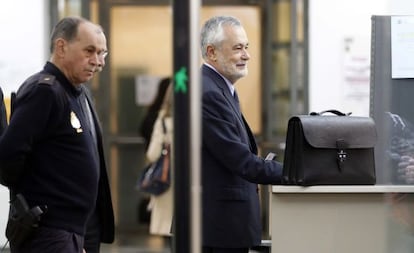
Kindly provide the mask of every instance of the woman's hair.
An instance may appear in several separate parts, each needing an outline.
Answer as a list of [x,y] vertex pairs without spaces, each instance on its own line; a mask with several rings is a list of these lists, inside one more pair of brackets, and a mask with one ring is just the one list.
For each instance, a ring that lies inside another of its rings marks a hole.
[[171,86],[171,79],[170,77],[166,77],[162,79],[161,78],[156,96],[150,106],[149,106],[147,111],[145,117],[144,117],[140,127],[140,131],[145,140],[145,148],[147,148],[150,140],[153,129],[154,124],[163,105],[164,99],[166,95],[168,87]]
[[207,58],[207,46],[210,45],[220,46],[220,43],[225,39],[225,35],[223,29],[224,26],[242,26],[241,22],[236,18],[231,16],[215,16],[206,21],[201,30],[201,51],[203,59]]
[[173,85],[169,85],[166,92],[163,103],[162,108],[162,109],[165,113],[164,116],[172,116],[173,114]]
[[159,83],[158,90],[156,95],[153,101],[149,107],[148,110],[157,112],[161,109],[164,99],[166,93],[168,88],[169,87],[171,82],[171,78],[169,77],[164,77]]

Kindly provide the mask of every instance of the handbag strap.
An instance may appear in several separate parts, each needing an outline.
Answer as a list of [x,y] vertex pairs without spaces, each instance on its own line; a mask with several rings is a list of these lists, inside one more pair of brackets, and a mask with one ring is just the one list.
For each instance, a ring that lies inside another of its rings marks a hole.
[[348,116],[352,114],[352,112],[344,113],[340,111],[333,109],[329,110],[327,110],[319,112],[311,112],[310,115],[313,116],[321,116],[326,113],[330,113],[334,114],[338,116]]
[[161,181],[166,182],[170,181],[169,180],[170,159],[170,143],[167,142],[166,139],[167,130],[165,121],[165,117],[163,117],[162,120],[162,125],[163,129],[164,137],[163,145],[162,154],[164,157],[163,161],[162,170]]
[[162,119],[162,123],[163,133],[166,134],[167,132],[165,121],[165,120],[164,116]]
[[163,134],[164,134],[163,139],[163,150],[166,150],[168,153],[170,148],[170,144],[167,140],[166,133],[167,135],[167,130],[165,121],[165,117],[163,117],[161,121],[162,122]]

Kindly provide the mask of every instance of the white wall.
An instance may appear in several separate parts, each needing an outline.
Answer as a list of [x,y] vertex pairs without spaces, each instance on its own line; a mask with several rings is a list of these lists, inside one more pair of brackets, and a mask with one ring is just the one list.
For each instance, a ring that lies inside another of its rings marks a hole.
[[40,70],[45,62],[47,54],[48,25],[48,21],[45,2],[48,2],[43,0],[7,0],[0,3],[0,86],[6,95],[17,88],[28,76]]
[[[309,0],[310,17],[309,34],[310,34],[309,47],[310,54],[309,63],[310,68],[309,71],[310,84],[309,91],[309,111],[320,111],[333,108],[341,110],[345,112],[353,112],[353,115],[369,115],[369,97],[365,97],[369,92],[369,80],[360,85],[353,85],[346,81],[347,69],[351,63],[358,70],[366,66],[366,61],[363,67],[356,62],[349,60],[350,56],[365,57],[370,58],[371,15],[414,15],[414,0]],[[354,52],[348,55],[344,49],[345,39],[352,40]]]
[[393,15],[414,15],[414,1],[410,0],[389,0],[389,6],[390,14]]
[[[369,110],[369,103],[368,99],[369,87],[369,80],[353,87],[345,81],[345,66],[353,63],[349,58],[345,50],[345,39],[353,40],[351,45],[356,51],[350,56],[368,57],[365,62],[365,67],[369,67],[371,23],[371,15],[388,15],[388,2],[393,0],[309,0],[310,17],[309,32],[310,37],[309,44],[309,50],[310,54],[309,63],[309,86],[309,105],[310,111],[320,111],[328,109],[338,109],[345,112],[353,112],[353,115],[368,114]],[[365,94],[359,97],[355,96],[355,88],[360,89],[359,94],[365,92]],[[345,96],[350,93],[354,92],[353,96]],[[362,69],[364,66],[356,66]]]
[[[42,0],[8,0],[0,2],[0,85],[6,97],[10,96],[10,92],[16,90],[23,81],[30,75],[40,70],[45,62],[47,53],[48,35],[47,36],[48,19],[46,13],[46,1]],[[9,195],[7,188],[0,186],[0,247],[2,247],[6,241],[4,233],[7,220]]]

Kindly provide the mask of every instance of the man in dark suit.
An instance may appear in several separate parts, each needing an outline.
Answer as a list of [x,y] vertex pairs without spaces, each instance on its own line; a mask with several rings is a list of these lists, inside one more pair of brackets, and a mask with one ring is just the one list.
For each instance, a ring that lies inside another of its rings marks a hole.
[[247,63],[250,58],[248,51],[248,39],[245,31],[239,20],[233,17],[223,16],[210,18],[204,25],[201,32],[201,44],[202,56],[205,62],[202,67],[202,122],[203,126],[202,147],[202,183],[203,211],[202,215],[203,235],[202,244],[204,253],[227,253],[232,252],[247,253],[250,247],[259,245],[261,241],[261,229],[259,197],[257,184],[281,184],[282,165],[278,162],[264,159],[258,156],[256,143],[253,135],[239,108],[238,98],[234,86],[237,80],[247,75]]
[[90,126],[97,149],[97,154],[99,158],[100,170],[99,176],[100,174],[98,189],[98,196],[96,202],[95,209],[89,218],[87,223],[87,227],[84,244],[84,248],[87,253],[100,253],[100,243],[112,243],[114,240],[114,217],[110,190],[104,154],[102,132],[101,127],[99,123],[98,116],[94,108],[93,103],[92,95],[86,86],[82,85],[81,88],[82,91],[79,99],[84,101],[81,102],[83,110],[90,122]]

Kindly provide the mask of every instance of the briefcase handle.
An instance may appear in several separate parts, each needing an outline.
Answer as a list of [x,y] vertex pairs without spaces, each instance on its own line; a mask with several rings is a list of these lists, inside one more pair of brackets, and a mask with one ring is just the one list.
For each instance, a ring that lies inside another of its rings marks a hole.
[[334,114],[338,116],[348,116],[352,114],[352,112],[344,113],[334,109],[330,109],[332,110],[327,110],[319,112],[311,112],[310,115],[313,116],[320,116],[326,113],[330,113]]

